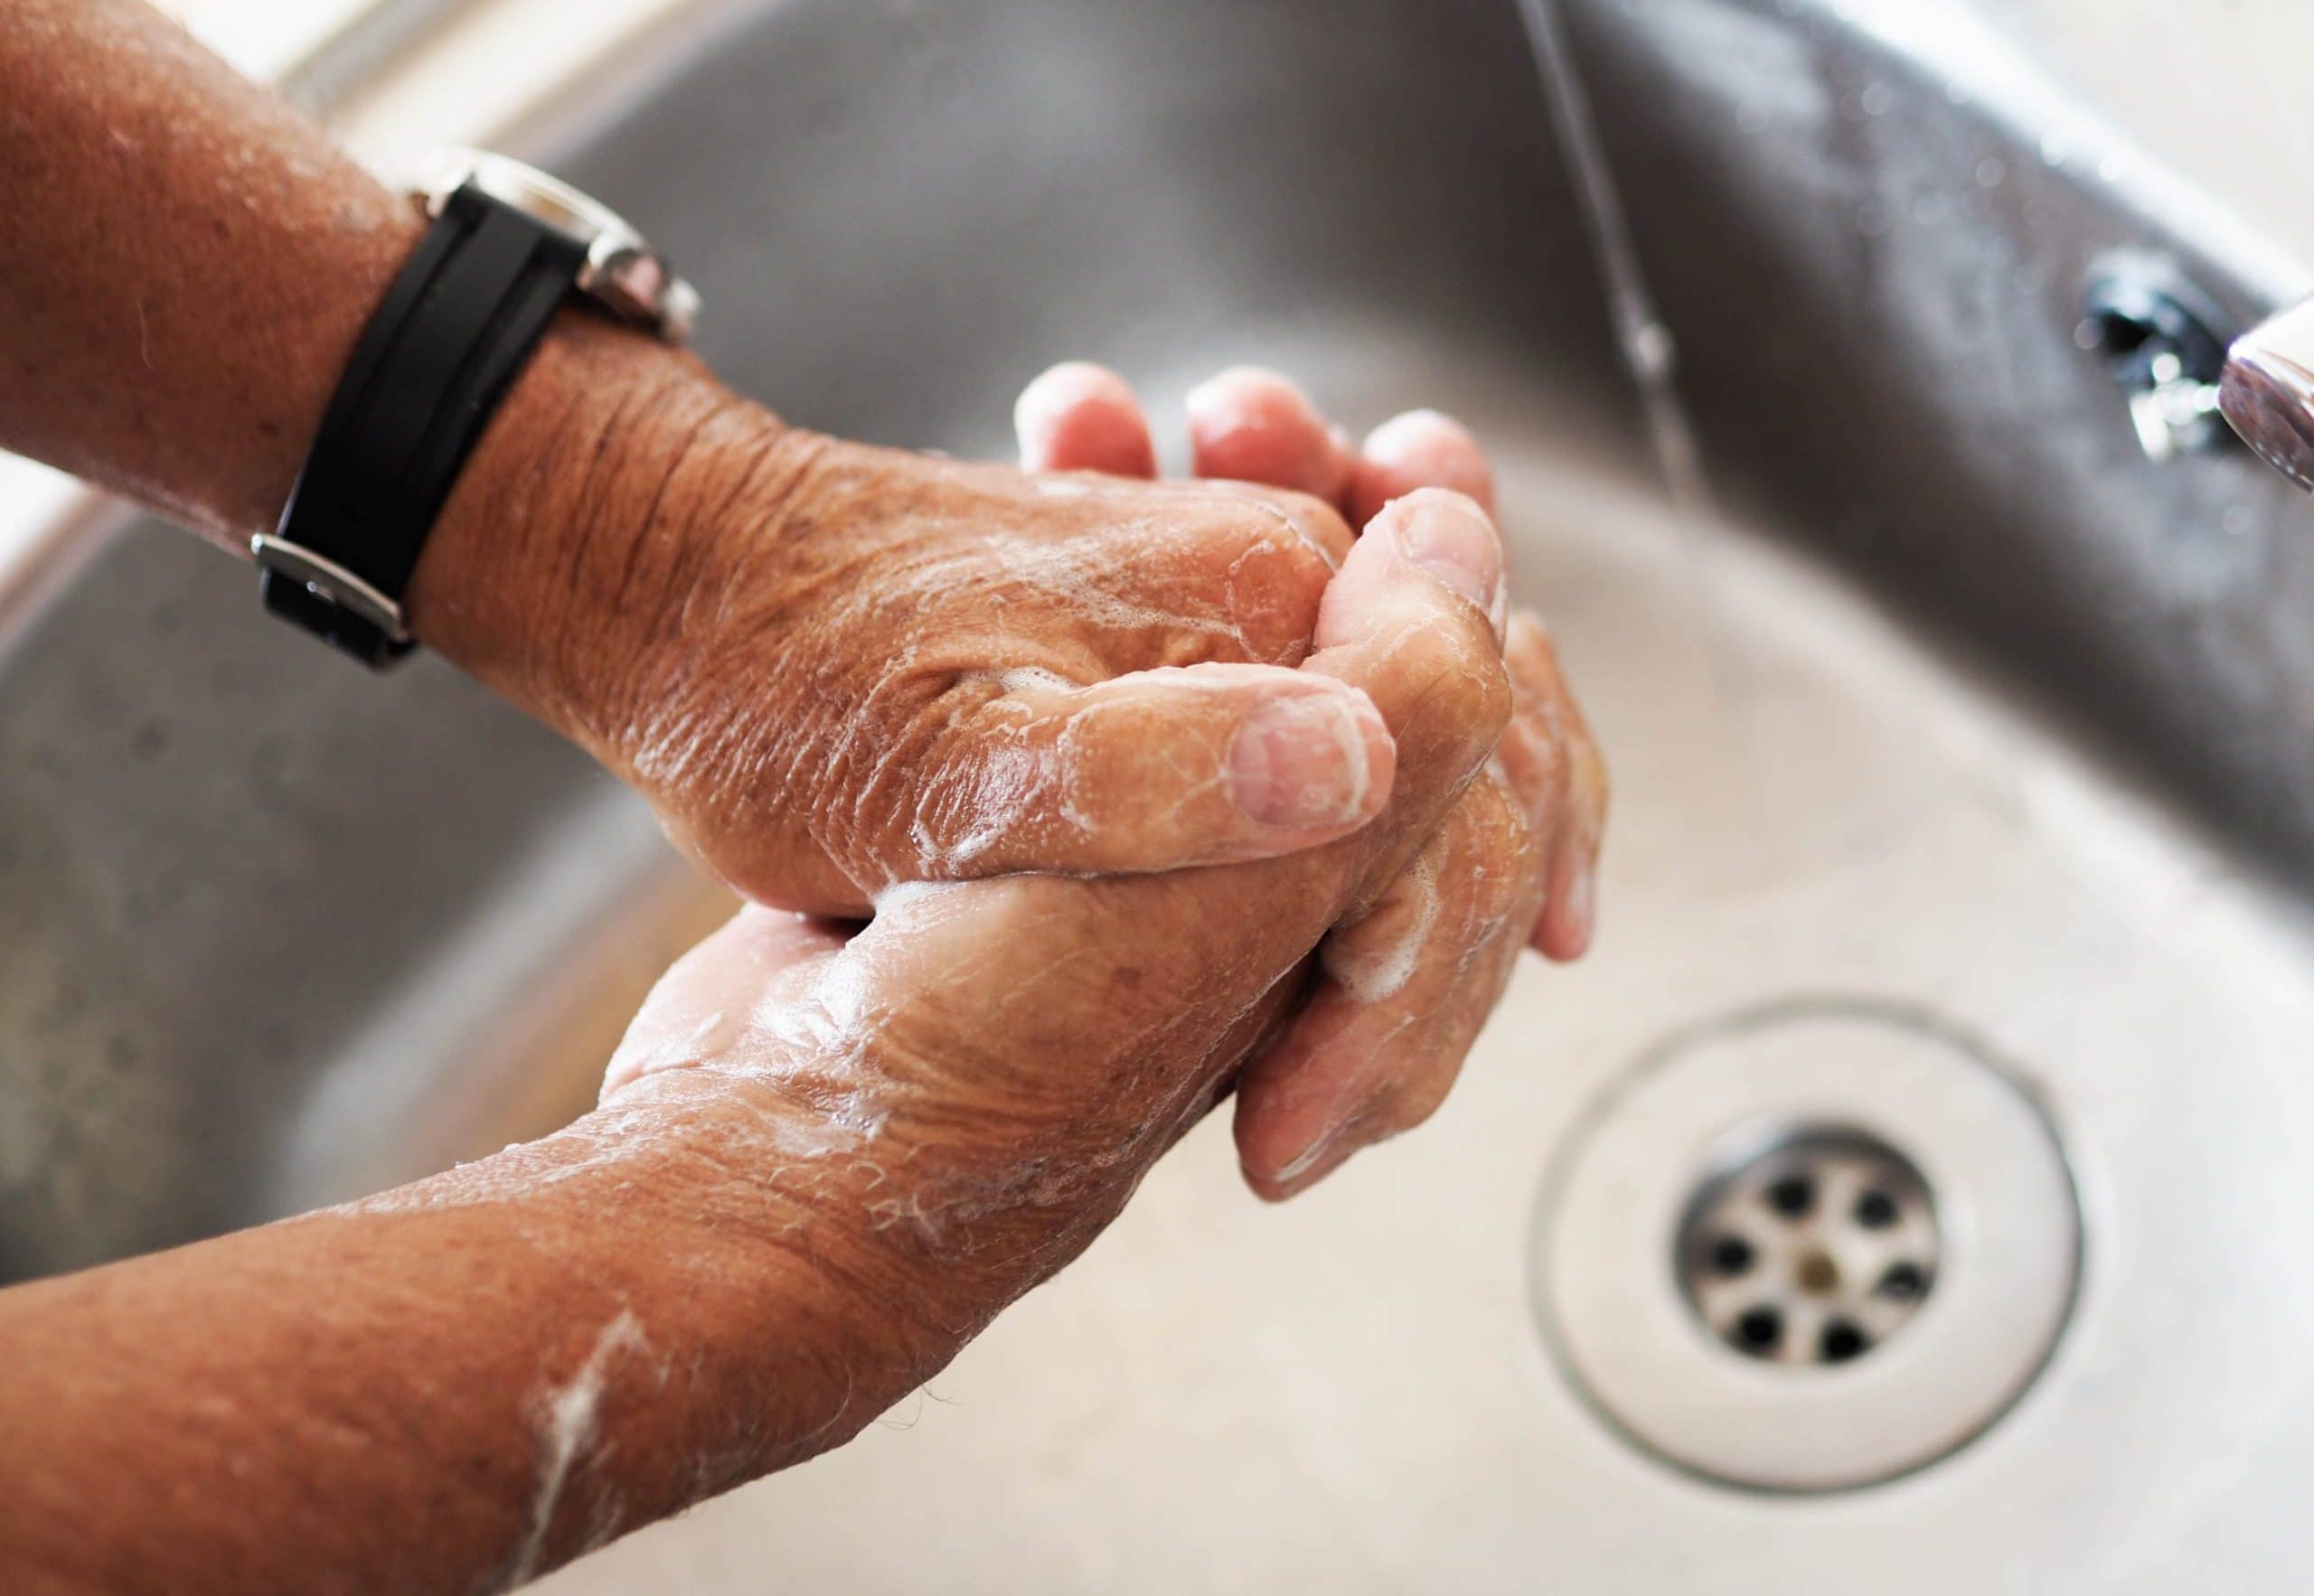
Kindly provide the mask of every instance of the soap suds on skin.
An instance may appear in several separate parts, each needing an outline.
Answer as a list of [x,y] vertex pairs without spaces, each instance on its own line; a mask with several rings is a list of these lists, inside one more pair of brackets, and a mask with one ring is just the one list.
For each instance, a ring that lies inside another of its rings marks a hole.
[[1364,946],[1364,939],[1336,935],[1329,938],[1320,955],[1325,971],[1358,1002],[1372,1004],[1387,1001],[1402,990],[1413,977],[1423,949],[1437,922],[1442,900],[1434,861],[1426,852],[1407,866],[1402,883],[1408,919],[1402,934],[1380,946]]
[[601,1330],[585,1363],[569,1383],[545,1394],[535,1413],[540,1448],[540,1475],[526,1535],[511,1567],[507,1585],[520,1585],[533,1575],[565,1485],[582,1451],[592,1443],[597,1427],[600,1403],[612,1360],[623,1351],[645,1349],[648,1345],[640,1321],[631,1310],[624,1310]]
[[1083,685],[1044,668],[1033,666],[1016,666],[999,670],[974,670],[959,672],[955,678],[959,684],[990,683],[1007,694],[1035,690],[1063,692],[1076,691]]

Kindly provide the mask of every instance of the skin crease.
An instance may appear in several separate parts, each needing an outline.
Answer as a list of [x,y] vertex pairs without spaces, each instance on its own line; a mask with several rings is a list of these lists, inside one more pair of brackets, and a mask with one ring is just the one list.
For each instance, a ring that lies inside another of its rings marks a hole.
[[[617,1056],[603,1107],[564,1131],[364,1204],[0,1293],[0,1357],[42,1377],[0,1383],[0,1564],[11,1591],[472,1590],[501,1587],[737,1483],[837,1445],[938,1369],[1001,1309],[1077,1255],[1125,1202],[1149,1164],[1222,1094],[1299,999],[1310,947],[1355,904],[1378,897],[1480,777],[1512,714],[1512,687],[1488,612],[1402,557],[1387,525],[1370,530],[1327,595],[1309,671],[1356,684],[1378,706],[1400,755],[1393,803],[1372,827],[1285,859],[1096,880],[1031,877],[899,887],[860,932],[753,907],[686,956],[651,998]],[[1494,546],[1491,526],[1464,500],[1416,502],[1444,516],[1477,568]]]
[[[753,408],[692,433],[652,509],[625,513],[616,493],[571,509],[612,547],[573,559],[577,581],[599,585],[582,610],[621,617],[583,641],[604,659],[498,677],[489,660],[451,650],[521,700],[538,679],[582,682],[548,717],[652,797],[674,839],[746,897],[823,915],[860,915],[892,883],[1044,870],[1148,869],[1267,855],[1356,829],[1387,803],[1393,755],[1371,705],[1339,685],[1297,679],[1286,669],[1306,652],[1319,598],[1348,534],[1330,510],[1185,485],[1129,486],[1088,477],[1058,493],[1007,467],[939,462],[785,432],[767,443]],[[1239,775],[1284,764],[1327,777],[1322,793],[1297,799],[1300,780],[1253,784],[1283,795],[1272,824],[1247,818]],[[709,496],[726,531],[700,536],[689,506]],[[1284,718],[1266,761],[1240,754]]]

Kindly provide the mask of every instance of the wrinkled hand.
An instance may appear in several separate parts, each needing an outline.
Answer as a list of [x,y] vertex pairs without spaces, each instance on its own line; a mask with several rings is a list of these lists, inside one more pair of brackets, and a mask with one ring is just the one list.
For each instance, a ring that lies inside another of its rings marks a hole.
[[[1282,853],[1356,831],[1387,801],[1397,750],[1362,691],[1298,670],[1348,529],[1326,498],[1360,513],[1425,483],[1489,495],[1486,464],[1459,427],[1422,412],[1386,424],[1354,456],[1291,385],[1259,373],[1228,373],[1193,396],[1199,471],[1266,481],[1154,483],[1147,428],[1123,382],[1093,368],[1062,368],[1022,396],[1023,460],[1039,474],[843,444],[786,428],[688,365],[635,368],[639,341],[578,326],[541,352],[431,541],[412,599],[422,635],[597,754],[649,795],[673,835],[743,895],[770,905],[858,916],[889,883],[1039,870],[1143,870]],[[1571,957],[1589,935],[1590,873],[1604,794],[1598,762],[1537,627],[1522,616],[1506,633],[1519,709],[1490,780],[1457,809],[1406,876],[1353,902],[1310,1004],[1244,1085],[1238,1122],[1247,1178],[1270,1197],[1298,1190],[1355,1147],[1420,1120],[1447,1086],[1530,925],[1546,952]],[[1434,538],[1434,505],[1391,524],[1457,593],[1479,589]],[[620,396],[608,418],[588,396]]]
[[901,889],[857,935],[797,916],[750,908],[677,964],[654,992],[612,1063],[604,1105],[623,1134],[694,1122],[736,1094],[748,1103],[749,1146],[716,1151],[822,1222],[804,1227],[816,1268],[867,1295],[866,1322],[907,1327],[892,1364],[917,1378],[1011,1299],[1072,1257],[1116,1211],[1150,1163],[1212,1103],[1301,997],[1303,962],[1327,928],[1392,881],[1463,795],[1493,784],[1488,758],[1512,714],[1512,689],[1491,614],[1407,556],[1411,543],[1499,583],[1500,549],[1490,521],[1460,496],[1430,491],[1401,501],[1370,527],[1326,594],[1307,673],[1357,686],[1375,701],[1399,749],[1396,797],[1376,823],[1338,841],[1273,861],[1093,880],[1033,877]]
[[[1557,960],[1579,956],[1593,933],[1594,870],[1607,801],[1604,768],[1538,620],[1524,611],[1510,616],[1504,636],[1516,709],[1485,778],[1465,793],[1403,871],[1325,941],[1322,979],[1304,1009],[1240,1083],[1237,1127],[1244,1171],[1257,1190],[1275,1198],[1307,1188],[1359,1148],[1410,1128],[1434,1113],[1506,982],[1522,941]],[[1423,488],[1453,490],[1491,514],[1494,504],[1491,469],[1465,427],[1435,411],[1408,411],[1378,427],[1356,451],[1295,385],[1272,372],[1241,366],[1192,390],[1186,408],[1198,475],[1245,480],[1316,494],[1366,522],[1425,548],[1443,512],[1426,503],[1384,507]],[[1098,366],[1073,362],[1050,369],[1029,386],[1015,410],[1024,469],[1094,470],[1146,477],[1154,471],[1150,430],[1135,396],[1120,377]]]
[[[856,445],[787,427],[695,370],[614,334],[573,328],[541,357],[430,544],[411,598],[419,634],[581,744],[645,793],[675,840],[743,895],[765,905],[858,916],[892,883],[1015,873],[1140,871],[1270,857],[1350,833],[1381,811],[1393,778],[1391,741],[1365,695],[1325,675],[1299,673],[1327,582],[1351,540],[1333,508],[1301,494],[1242,485],[1029,476],[1014,469]],[[620,395],[611,416],[586,395]]]

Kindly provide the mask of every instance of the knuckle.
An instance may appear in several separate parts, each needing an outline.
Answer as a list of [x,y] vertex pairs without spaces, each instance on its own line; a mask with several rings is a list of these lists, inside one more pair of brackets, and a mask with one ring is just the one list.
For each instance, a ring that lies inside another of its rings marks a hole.
[[1218,484],[1232,502],[1234,522],[1245,532],[1264,540],[1281,538],[1309,550],[1328,571],[1339,566],[1355,540],[1350,527],[1334,507],[1313,494],[1292,489],[1259,484]]
[[1339,566],[1354,542],[1354,533],[1335,507],[1309,493],[1280,490],[1272,494],[1273,501],[1290,521],[1298,534],[1331,568]]
[[1296,661],[1305,652],[1338,559],[1321,533],[1312,530],[1313,512],[1328,512],[1314,500],[1304,501],[1313,512],[1297,513],[1277,502],[1299,495],[1232,493],[1218,512],[1202,518],[1192,534],[1199,567],[1233,624],[1243,631],[1248,654],[1282,662]]
[[1433,1119],[1446,1100],[1460,1072],[1464,1042],[1458,1035],[1444,1051],[1430,1058],[1391,1093],[1375,1114],[1375,1132],[1370,1141],[1378,1141],[1415,1129]]
[[1532,831],[1521,809],[1499,779],[1481,779],[1466,790],[1454,812],[1461,877],[1467,882],[1470,941],[1474,947],[1486,945],[1511,923],[1519,906],[1539,873],[1540,859]]
[[1398,665],[1417,686],[1425,718],[1485,740],[1491,746],[1510,721],[1512,711],[1510,687],[1491,638],[1482,635],[1483,621],[1474,615],[1448,617],[1408,629],[1395,646]]
[[1566,744],[1545,718],[1535,712],[1519,713],[1506,729],[1500,747],[1507,775],[1529,823],[1542,826],[1565,807],[1572,763]]
[[1325,548],[1296,521],[1273,507],[1254,503],[1229,514],[1214,529],[1220,553],[1234,571],[1260,584],[1284,587],[1313,602],[1331,578],[1335,566]]

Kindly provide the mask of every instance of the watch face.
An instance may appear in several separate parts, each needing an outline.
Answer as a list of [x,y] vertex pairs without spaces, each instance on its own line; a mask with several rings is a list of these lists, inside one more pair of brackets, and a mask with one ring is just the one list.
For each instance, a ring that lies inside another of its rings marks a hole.
[[620,317],[644,325],[673,344],[685,342],[695,324],[701,301],[694,288],[673,272],[636,230],[614,211],[578,190],[526,164],[485,151],[455,146],[434,153],[411,187],[431,215],[438,215],[449,194],[469,186],[581,244],[588,253],[576,287]]

